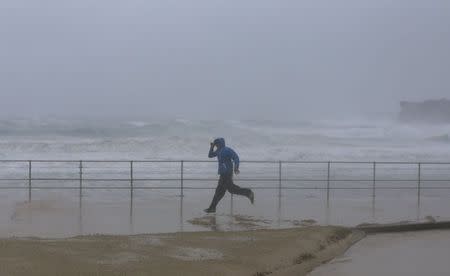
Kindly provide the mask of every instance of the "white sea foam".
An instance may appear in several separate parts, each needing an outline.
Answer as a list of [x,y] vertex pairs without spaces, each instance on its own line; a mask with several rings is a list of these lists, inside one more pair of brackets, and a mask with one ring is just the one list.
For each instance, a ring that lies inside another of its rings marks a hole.
[[404,161],[450,160],[450,143],[444,139],[429,139],[435,137],[444,137],[450,133],[450,125],[404,125],[391,121],[328,121],[288,123],[261,121],[209,121],[163,120],[122,122],[112,121],[85,121],[37,120],[0,120],[0,158],[5,159],[158,159],[205,159],[211,137],[221,136],[226,138],[228,144],[239,151],[242,159],[301,160],[341,160],[358,161],[362,160],[393,161]]

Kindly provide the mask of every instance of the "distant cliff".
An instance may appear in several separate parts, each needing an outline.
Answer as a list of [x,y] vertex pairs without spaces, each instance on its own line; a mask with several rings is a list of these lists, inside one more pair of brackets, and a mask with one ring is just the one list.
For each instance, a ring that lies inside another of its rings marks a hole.
[[422,102],[410,102],[404,101],[400,103],[401,109],[399,116],[399,120],[403,122],[433,123],[450,123],[450,100],[444,99],[438,100],[429,100]]

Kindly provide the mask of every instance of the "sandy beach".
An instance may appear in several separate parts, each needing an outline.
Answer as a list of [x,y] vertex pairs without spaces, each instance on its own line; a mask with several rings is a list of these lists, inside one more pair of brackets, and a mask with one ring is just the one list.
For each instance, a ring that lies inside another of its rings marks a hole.
[[121,236],[94,235],[60,239],[16,238],[0,239],[0,275],[185,275],[293,275],[304,275],[315,267],[341,254],[353,244],[364,236],[363,232],[353,231],[346,228],[312,226],[308,227],[274,230],[259,230],[236,232],[187,232],[183,233]]

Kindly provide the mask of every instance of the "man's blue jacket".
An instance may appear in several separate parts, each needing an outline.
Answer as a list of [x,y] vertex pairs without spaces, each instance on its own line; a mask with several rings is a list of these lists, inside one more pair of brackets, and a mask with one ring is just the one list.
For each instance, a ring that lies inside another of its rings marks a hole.
[[[225,146],[225,142],[224,138],[218,138],[214,140],[214,141],[210,149],[208,156],[209,158],[213,158],[217,156],[218,160],[218,174],[223,175],[228,175],[233,174],[233,169],[238,169],[239,169],[239,157],[234,150],[230,148]],[[217,146],[217,150],[214,152],[214,146]],[[234,163],[234,168],[233,167],[233,161]]]

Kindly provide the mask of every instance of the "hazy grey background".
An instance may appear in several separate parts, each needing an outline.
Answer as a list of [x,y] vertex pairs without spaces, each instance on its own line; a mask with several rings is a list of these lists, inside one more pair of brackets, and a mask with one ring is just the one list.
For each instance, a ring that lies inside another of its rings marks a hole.
[[205,118],[281,118],[285,116],[296,118],[334,117],[397,111],[399,100],[421,100],[427,98],[440,98],[450,95],[450,1],[396,0],[312,1],[274,1],[256,0],[240,1],[206,0],[202,1],[98,0],[63,1],[59,0],[0,0],[0,116],[131,116],[146,117],[159,116]]

